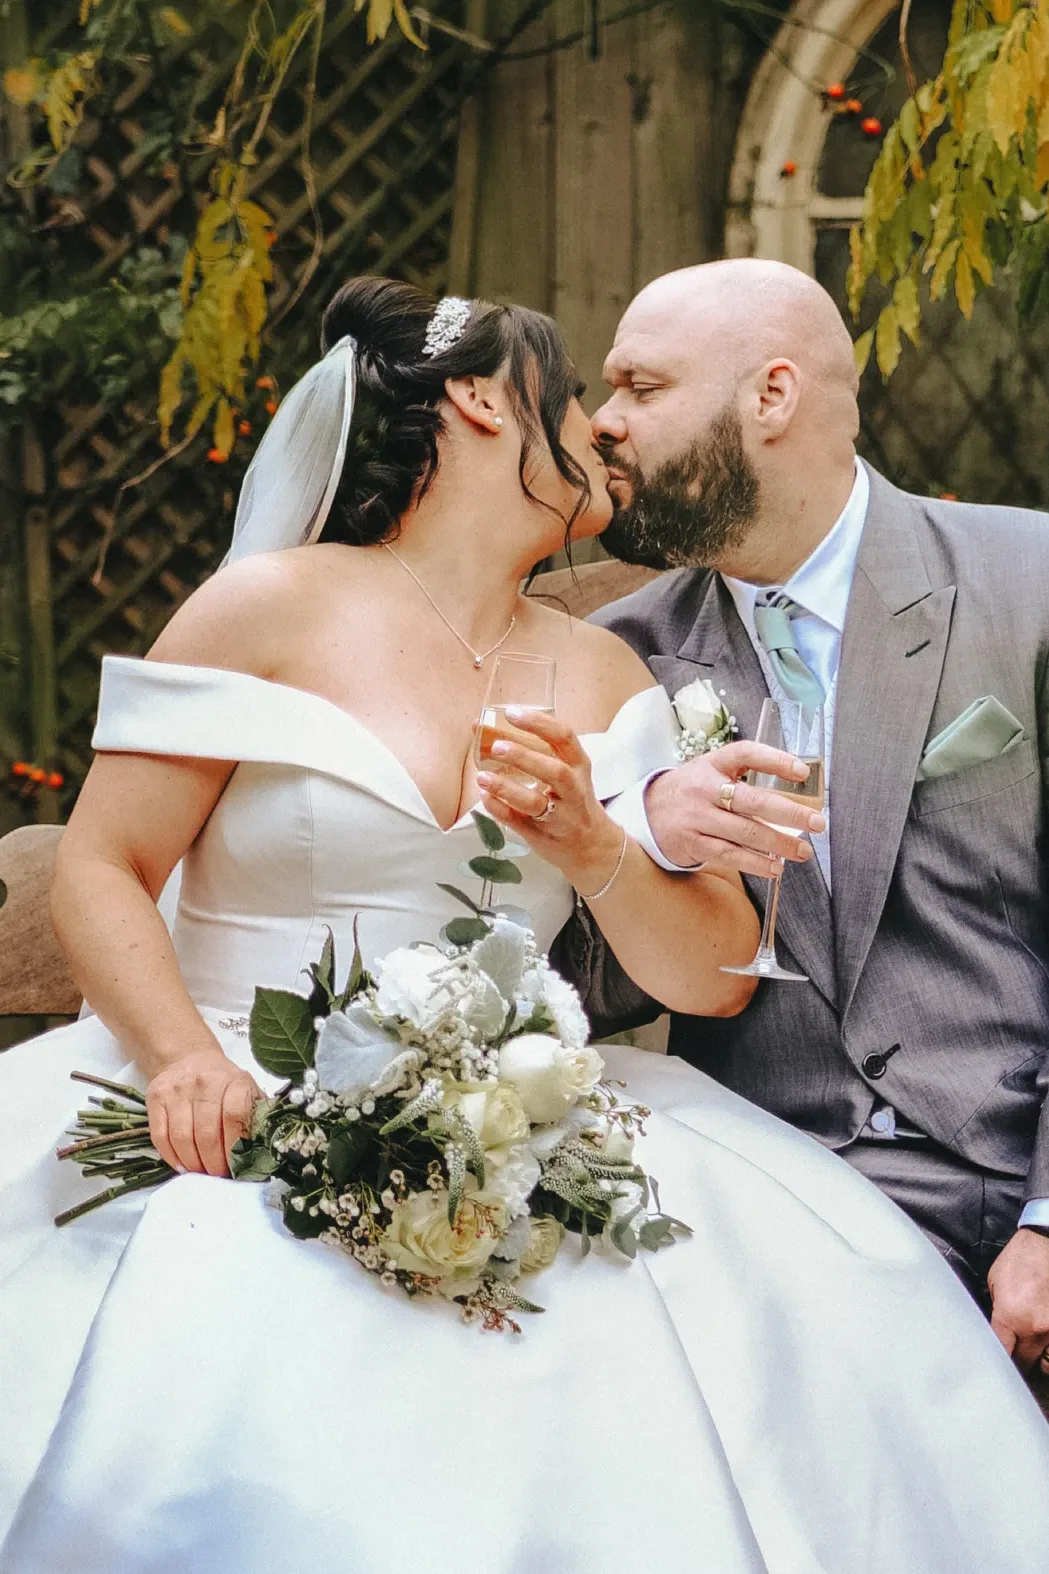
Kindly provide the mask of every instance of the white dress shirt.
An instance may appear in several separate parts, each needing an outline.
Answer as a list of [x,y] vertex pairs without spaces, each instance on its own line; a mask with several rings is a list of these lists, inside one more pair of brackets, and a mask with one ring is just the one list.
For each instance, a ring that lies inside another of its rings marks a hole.
[[[796,703],[788,699],[776,679],[767,655],[756,634],[754,609],[759,600],[782,592],[804,610],[791,619],[800,656],[825,690],[824,733],[827,831],[810,837],[827,888],[831,888],[830,839],[832,832],[832,764],[835,703],[844,621],[869,502],[870,484],[866,469],[857,459],[854,485],[843,510],[831,530],[783,586],[761,587],[724,575],[723,579],[759,661],[770,696],[784,706],[788,714]],[[643,796],[651,780],[661,773],[657,771],[606,806],[610,814],[646,851],[655,862],[669,872],[686,872],[661,853],[648,821]],[[879,1099],[863,1135],[876,1140],[891,1141],[908,1134],[906,1126],[898,1132],[896,1111]],[[1049,1202],[1048,1198],[1029,1201],[1021,1216],[1020,1224],[1049,1228]]]

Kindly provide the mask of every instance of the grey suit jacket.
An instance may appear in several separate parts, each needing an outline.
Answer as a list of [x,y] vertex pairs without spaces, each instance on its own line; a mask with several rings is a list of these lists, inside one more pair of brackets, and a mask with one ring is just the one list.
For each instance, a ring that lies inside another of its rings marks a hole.
[[[985,1169],[1026,1178],[1026,1196],[1049,1196],[1049,897],[1046,851],[1049,756],[1049,515],[947,503],[906,495],[871,471],[871,496],[844,629],[836,703],[830,815],[833,903],[815,860],[786,869],[778,921],[781,960],[809,976],[809,984],[762,984],[746,1012],[732,1020],[674,1017],[669,1049],[832,1147],[846,1146],[862,1128],[878,1095],[933,1139]],[[724,689],[744,736],[752,735],[766,687],[752,647],[721,578],[699,570],[666,575],[594,617],[629,642],[671,693],[699,676]],[[630,982],[584,913],[559,936],[554,960],[579,985],[598,1033],[653,1019],[659,1007]],[[996,696],[1023,724],[1025,737],[999,758],[916,784],[918,764],[927,741],[984,694]],[[764,902],[765,882],[747,880],[757,905]]]

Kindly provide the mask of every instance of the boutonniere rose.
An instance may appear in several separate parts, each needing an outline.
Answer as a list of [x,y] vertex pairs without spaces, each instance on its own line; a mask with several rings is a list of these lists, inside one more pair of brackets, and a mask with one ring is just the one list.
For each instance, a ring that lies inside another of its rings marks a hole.
[[677,747],[678,757],[684,762],[727,743],[737,731],[735,717],[730,715],[724,703],[724,691],[716,691],[710,680],[697,679],[675,693],[671,702],[682,730]]

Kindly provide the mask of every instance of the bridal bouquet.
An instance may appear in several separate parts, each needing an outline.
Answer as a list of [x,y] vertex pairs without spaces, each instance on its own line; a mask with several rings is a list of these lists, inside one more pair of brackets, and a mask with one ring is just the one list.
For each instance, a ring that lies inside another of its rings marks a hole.
[[[520,1328],[512,1313],[543,1310],[519,1289],[522,1278],[549,1265],[569,1231],[578,1236],[584,1256],[597,1237],[628,1258],[671,1242],[688,1227],[659,1210],[657,1186],[634,1161],[634,1140],[648,1110],[621,1102],[607,1081],[576,991],[547,964],[525,924],[493,905],[495,885],[520,879],[496,822],[475,814],[486,851],[467,866],[484,882],[478,903],[453,886],[443,887],[470,911],[446,926],[440,943],[394,949],[368,974],[357,949],[343,987],[337,987],[334,940],[329,932],[308,995],[258,987],[248,1026],[252,1051],[260,1066],[287,1081],[280,1093],[256,1103],[250,1133],[232,1149],[234,1178],[266,1182],[290,1232],[341,1246],[369,1271],[410,1295],[439,1295],[461,1304],[464,1321],[482,1320],[485,1328]],[[105,1083],[112,1096],[81,1117],[80,1140],[59,1153],[122,1183],[60,1218],[62,1222],[109,1196],[171,1175],[150,1145],[140,1094]]]

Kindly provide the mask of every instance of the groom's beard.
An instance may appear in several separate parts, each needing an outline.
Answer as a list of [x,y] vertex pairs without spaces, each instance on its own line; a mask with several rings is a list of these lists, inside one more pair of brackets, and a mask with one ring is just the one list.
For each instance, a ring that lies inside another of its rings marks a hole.
[[713,420],[707,434],[677,459],[665,463],[646,481],[638,467],[608,455],[608,462],[625,476],[633,492],[629,503],[614,513],[613,521],[599,539],[608,554],[624,562],[653,568],[708,567],[743,542],[756,516],[759,497],[759,479],[743,448],[741,419],[734,410],[726,410]]

